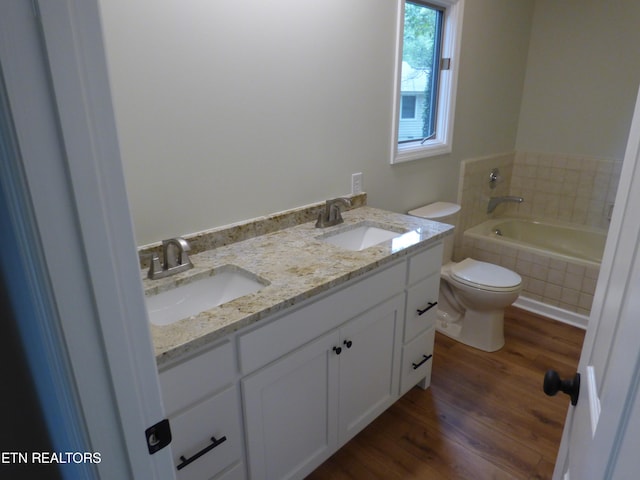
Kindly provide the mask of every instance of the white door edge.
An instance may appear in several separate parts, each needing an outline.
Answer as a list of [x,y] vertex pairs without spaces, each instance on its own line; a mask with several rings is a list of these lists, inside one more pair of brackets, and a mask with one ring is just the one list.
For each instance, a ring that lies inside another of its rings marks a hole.
[[585,375],[586,385],[582,385],[581,389],[586,387],[587,396],[589,403],[590,420],[592,436],[594,436],[596,431],[601,410],[600,401],[597,390],[596,374],[593,366],[587,366]]

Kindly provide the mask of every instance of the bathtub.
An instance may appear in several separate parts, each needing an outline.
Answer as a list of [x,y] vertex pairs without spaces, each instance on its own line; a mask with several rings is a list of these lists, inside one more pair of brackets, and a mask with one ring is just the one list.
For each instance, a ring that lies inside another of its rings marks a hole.
[[553,258],[590,266],[599,266],[602,259],[607,233],[603,230],[556,222],[532,220],[516,218],[499,218],[486,221],[464,232],[464,236],[471,238],[489,238],[504,246],[513,246],[537,254],[541,254]]
[[[465,256],[500,265],[515,271],[523,278],[523,288],[520,299],[531,300],[581,316],[579,320],[568,322],[581,324],[585,323],[590,311],[606,239],[606,230],[597,229],[552,221],[515,218],[497,218],[486,221],[463,232],[463,252]],[[550,315],[554,318],[562,320],[558,315]]]

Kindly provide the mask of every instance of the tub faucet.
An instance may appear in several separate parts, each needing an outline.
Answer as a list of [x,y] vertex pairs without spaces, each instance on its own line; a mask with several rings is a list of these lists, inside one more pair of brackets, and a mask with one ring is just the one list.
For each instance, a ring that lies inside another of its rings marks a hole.
[[488,214],[493,212],[499,204],[506,202],[512,202],[521,203],[524,201],[524,197],[514,196],[502,196],[500,197],[493,197],[489,199],[487,211]]
[[188,243],[184,238],[178,237],[162,241],[162,246],[163,264],[161,265],[157,254],[152,254],[149,271],[147,276],[151,279],[159,279],[185,271],[189,269],[193,268],[193,264],[189,258],[187,252],[191,249]]
[[325,209],[319,213],[317,221],[315,225],[316,228],[323,228],[343,223],[343,219],[341,213],[340,205],[351,206],[351,201],[347,198],[334,198],[336,199],[326,200]]

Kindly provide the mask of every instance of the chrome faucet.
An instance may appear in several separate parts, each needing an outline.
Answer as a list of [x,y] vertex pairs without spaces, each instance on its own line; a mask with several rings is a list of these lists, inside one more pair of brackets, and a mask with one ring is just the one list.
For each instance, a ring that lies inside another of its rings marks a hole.
[[326,202],[324,211],[320,212],[318,216],[318,219],[315,225],[316,228],[323,228],[343,223],[340,206],[351,206],[351,201],[346,198],[334,198],[336,199],[327,200]]
[[512,202],[521,203],[524,201],[524,197],[514,196],[502,196],[500,197],[493,197],[489,199],[487,211],[488,214],[493,212],[499,204],[506,202]]
[[161,266],[158,255],[154,253],[151,258],[150,266],[147,277],[151,279],[159,279],[185,271],[194,267],[187,253],[191,249],[188,243],[184,238],[178,237],[162,241],[162,248],[163,262]]

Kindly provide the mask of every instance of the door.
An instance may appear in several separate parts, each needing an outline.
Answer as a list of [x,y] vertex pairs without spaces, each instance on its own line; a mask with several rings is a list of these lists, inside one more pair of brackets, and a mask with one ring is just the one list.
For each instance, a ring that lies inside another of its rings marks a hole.
[[339,388],[339,443],[343,445],[390,405],[398,396],[400,358],[404,295],[399,295],[351,320],[340,329],[340,344],[341,348],[339,373],[340,377]]
[[249,471],[250,479],[259,480],[303,478],[334,451],[337,445],[337,393],[338,357],[336,353],[339,337],[338,332],[331,332],[242,380],[242,386]]
[[[140,279],[140,272],[127,200],[110,96],[97,0],[70,0],[63,2],[28,0],[3,0],[0,7],[0,65],[8,100],[8,108],[19,154],[11,162],[12,170],[21,172],[18,196],[31,206],[32,218],[23,218],[14,207],[16,231],[28,223],[33,229],[27,238],[42,247],[36,261],[49,290],[43,293],[54,307],[43,315],[39,327],[54,329],[60,336],[49,338],[48,350],[56,353],[67,369],[56,373],[72,387],[66,388],[54,378],[49,398],[72,398],[65,406],[73,412],[64,418],[81,417],[79,442],[102,460],[92,465],[100,478],[124,478],[175,479],[169,447],[150,455],[146,428],[164,418],[157,373]],[[60,467],[69,478],[78,476],[70,462]],[[67,429],[63,421],[58,422],[59,429]]]
[[640,203],[640,101],[637,101],[634,113],[612,220],[584,345],[578,369],[582,378],[577,405],[569,409],[554,475],[555,480],[577,480],[630,479],[636,478],[640,463],[636,448],[640,441],[640,248],[640,216],[637,209]]

